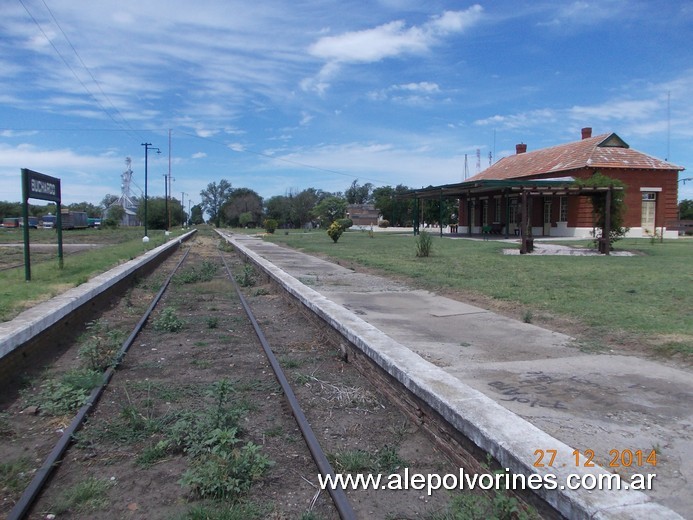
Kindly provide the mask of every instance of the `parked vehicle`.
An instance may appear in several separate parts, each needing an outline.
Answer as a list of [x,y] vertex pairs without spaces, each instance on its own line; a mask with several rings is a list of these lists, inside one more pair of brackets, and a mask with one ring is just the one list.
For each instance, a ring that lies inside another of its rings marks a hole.
[[88,226],[91,228],[97,228],[101,226],[101,219],[99,218],[88,218]]
[[51,229],[55,227],[56,220],[56,216],[51,214],[48,214],[43,216],[41,220],[42,222],[42,227],[45,229]]
[[[37,229],[39,221],[38,222],[38,217],[33,216],[29,216],[28,218],[29,228]],[[22,227],[24,226],[24,222],[23,218],[19,218],[19,226]]]
[[7,228],[15,228],[19,227],[19,222],[21,219],[14,217],[10,217],[12,218],[4,218],[3,220],[2,227]]
[[86,212],[76,211],[69,211],[63,210],[61,213],[62,229],[66,230],[73,229],[84,229],[88,227],[88,220]]

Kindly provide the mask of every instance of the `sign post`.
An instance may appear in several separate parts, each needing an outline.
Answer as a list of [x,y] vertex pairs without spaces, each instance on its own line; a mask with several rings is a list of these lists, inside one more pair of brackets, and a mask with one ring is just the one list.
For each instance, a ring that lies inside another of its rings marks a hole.
[[56,212],[56,222],[58,238],[58,247],[59,269],[63,268],[62,228],[61,209],[61,198],[60,179],[52,177],[25,168],[21,168],[22,179],[24,238],[25,280],[30,282],[31,276],[29,232],[29,222],[28,199],[33,198],[55,202],[57,207]]

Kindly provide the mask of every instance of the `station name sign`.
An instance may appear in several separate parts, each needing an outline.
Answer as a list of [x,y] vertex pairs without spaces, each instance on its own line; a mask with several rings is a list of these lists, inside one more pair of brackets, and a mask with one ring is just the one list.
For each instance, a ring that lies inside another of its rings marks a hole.
[[60,179],[56,178],[27,169],[22,170],[26,189],[25,193],[27,198],[32,198],[52,201],[57,203],[61,201],[60,184]]

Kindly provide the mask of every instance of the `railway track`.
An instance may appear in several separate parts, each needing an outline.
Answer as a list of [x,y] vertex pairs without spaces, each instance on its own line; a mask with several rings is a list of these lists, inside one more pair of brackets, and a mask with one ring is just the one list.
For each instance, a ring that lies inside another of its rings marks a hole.
[[[355,490],[330,496],[318,486],[318,472],[396,473],[406,467],[413,473],[456,473],[448,459],[435,449],[423,430],[399,411],[384,394],[349,363],[329,333],[306,318],[301,309],[285,299],[250,266],[209,236],[195,239],[189,249],[176,253],[92,321],[79,340],[3,409],[0,419],[2,473],[15,473],[0,486],[0,517],[18,518],[215,518],[234,507],[242,518],[433,518],[446,512],[452,497],[444,490],[431,497],[418,490]],[[97,387],[74,419],[54,397],[69,394],[63,384],[70,378],[86,377],[93,368],[105,368]],[[476,495],[464,499],[480,508],[484,499]],[[505,497],[509,509],[516,503]]]

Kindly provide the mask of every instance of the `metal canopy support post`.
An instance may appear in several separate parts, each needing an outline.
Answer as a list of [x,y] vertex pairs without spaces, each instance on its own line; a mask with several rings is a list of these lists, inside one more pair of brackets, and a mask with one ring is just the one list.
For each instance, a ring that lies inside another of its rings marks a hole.
[[470,196],[470,192],[468,192],[467,197],[467,218],[468,230],[468,234],[471,238],[472,234],[472,217],[473,213],[471,200]]
[[611,214],[612,196],[613,186],[610,186],[608,190],[605,193],[605,204],[604,227],[602,231],[602,246],[603,250],[601,252],[606,255],[610,255],[610,245],[611,223]]
[[440,192],[439,203],[439,218],[440,236],[442,239],[443,233],[443,193],[442,188]]
[[504,204],[505,208],[505,231],[504,238],[507,239],[509,238],[509,234],[510,212],[510,199],[507,190],[503,190],[502,195],[502,199],[506,203]]
[[521,216],[522,220],[521,229],[521,245],[520,254],[526,254],[532,251],[529,249],[528,238],[529,217],[528,204],[528,192],[523,190],[521,198]]

